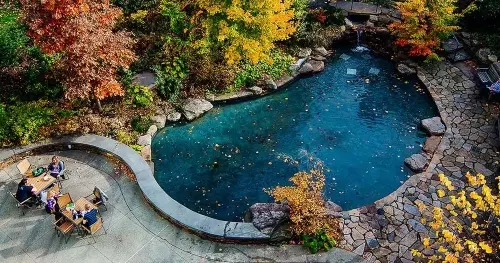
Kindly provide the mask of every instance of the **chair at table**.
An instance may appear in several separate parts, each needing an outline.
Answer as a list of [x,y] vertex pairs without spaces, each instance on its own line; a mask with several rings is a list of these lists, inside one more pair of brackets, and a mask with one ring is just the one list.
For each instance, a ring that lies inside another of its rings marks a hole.
[[63,210],[65,209],[68,204],[73,203],[73,201],[69,193],[65,193],[57,198],[57,204],[58,204],[60,209]]
[[[95,187],[92,193],[84,198],[88,200],[91,202],[96,206],[98,207],[102,205],[105,209],[107,211],[106,203],[105,203],[108,198],[98,187]],[[91,197],[91,199],[88,198]]]
[[64,239],[65,237],[65,243],[67,243],[72,233],[75,228],[75,225],[67,220],[65,217],[62,217],[53,223],[56,230],[57,235],[59,238],[60,234],[61,234]]
[[14,193],[10,192],[8,193],[13,197],[16,202],[16,206],[21,209],[22,213],[22,215],[25,215],[25,209],[29,209],[30,207],[27,205],[32,202],[33,202],[33,198],[31,197],[28,198],[22,202],[19,201]]
[[[102,217],[98,217],[98,220],[93,224],[89,227],[87,227],[84,225],[82,225],[82,229],[89,235],[93,235],[102,228],[103,229],[105,234],[107,234],[107,232],[103,225],[103,221]],[[94,241],[95,244],[95,240],[92,236],[92,238]]]
[[25,159],[23,159],[19,164],[18,162],[17,166],[16,166],[20,174],[24,176],[31,175],[31,174],[27,173],[32,170],[30,169],[32,165],[31,164],[27,158]]

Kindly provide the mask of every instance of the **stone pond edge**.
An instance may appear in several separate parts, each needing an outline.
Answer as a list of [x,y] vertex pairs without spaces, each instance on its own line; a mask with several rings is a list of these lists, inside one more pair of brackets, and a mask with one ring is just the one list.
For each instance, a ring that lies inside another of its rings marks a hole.
[[256,242],[264,242],[268,241],[270,237],[262,233],[254,227],[252,223],[222,221],[202,215],[191,210],[176,201],[167,194],[159,185],[153,175],[153,170],[145,160],[135,151],[126,145],[112,139],[96,135],[88,134],[82,136],[53,139],[38,143],[11,149],[4,149],[0,150],[0,161],[4,161],[14,156],[36,150],[40,150],[58,146],[63,146],[67,149],[89,148],[104,153],[109,153],[120,159],[123,163],[129,167],[135,176],[141,190],[144,196],[153,207],[172,222],[202,237],[223,241]]

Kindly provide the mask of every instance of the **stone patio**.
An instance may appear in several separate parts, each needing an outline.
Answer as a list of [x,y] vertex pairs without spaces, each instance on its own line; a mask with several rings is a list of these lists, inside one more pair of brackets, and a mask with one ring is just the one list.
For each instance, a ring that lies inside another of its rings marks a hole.
[[438,198],[436,190],[441,188],[437,174],[443,173],[449,177],[455,187],[464,188],[463,175],[467,172],[481,173],[491,178],[498,166],[498,138],[494,128],[494,124],[498,111],[489,106],[480,95],[480,91],[466,69],[464,74],[460,69],[446,62],[433,69],[419,69],[418,78],[426,85],[440,112],[441,117],[447,128],[426,172],[414,175],[410,178],[395,192],[371,205],[343,213],[344,233],[345,240],[341,243],[344,247],[365,258],[369,262],[414,262],[410,250],[415,249],[423,252],[423,247],[420,236],[428,231],[420,222],[420,214],[415,203],[418,200],[428,205],[440,207],[449,202],[446,198]]
[[20,210],[15,207],[15,201],[8,195],[8,191],[15,191],[20,178],[14,163],[0,172],[0,262],[4,263],[17,262],[166,262],[322,262],[364,262],[359,256],[341,249],[334,249],[327,253],[311,255],[300,246],[241,245],[235,244],[224,244],[201,239],[172,224],[158,215],[145,201],[138,185],[126,175],[122,168],[105,156],[80,150],[72,150],[29,157],[30,162],[36,166],[46,165],[54,154],[61,156],[66,165],[69,180],[62,182],[63,187],[62,192],[69,192],[74,200],[90,194],[94,186],[100,187],[110,198],[107,211],[101,211],[107,233],[100,231],[93,237],[83,239],[74,234],[66,244],[62,238],[57,237],[52,224],[54,218],[43,210],[30,210],[23,217]]

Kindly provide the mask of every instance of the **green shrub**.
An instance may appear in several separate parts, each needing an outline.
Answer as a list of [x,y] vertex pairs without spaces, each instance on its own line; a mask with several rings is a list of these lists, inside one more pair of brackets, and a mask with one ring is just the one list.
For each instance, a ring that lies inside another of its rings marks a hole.
[[57,115],[51,104],[47,101],[36,101],[38,102],[20,103],[12,106],[8,106],[5,110],[2,106],[0,121],[4,127],[0,133],[0,140],[5,143],[8,142],[19,143],[23,145],[31,143],[38,138],[38,134],[40,127],[47,125],[57,120]]
[[301,236],[301,240],[303,243],[304,247],[308,248],[313,255],[323,249],[326,251],[330,250],[332,248],[336,245],[336,241],[333,239],[328,237],[328,235],[323,231],[313,235],[303,235]]
[[126,15],[127,14],[134,13],[138,11],[139,10],[147,10],[155,7],[159,4],[159,0],[114,0],[112,1],[111,1],[114,5],[120,7]]
[[241,66],[241,71],[237,73],[235,78],[234,85],[237,89],[247,86],[254,85],[257,81],[262,79],[267,76],[273,79],[279,79],[285,74],[289,72],[289,66],[293,63],[294,59],[289,55],[277,50],[271,52],[271,57],[273,61],[272,65],[266,62],[260,62],[256,64],[252,64],[248,62],[244,62]]
[[29,40],[25,33],[26,29],[23,25],[17,22],[18,14],[16,11],[9,9],[0,9],[0,67],[5,67],[19,64],[23,54],[26,50],[26,46]]
[[142,134],[143,133],[145,133],[153,123],[153,121],[148,117],[140,116],[142,117],[133,117],[131,121],[131,125],[133,130]]
[[5,107],[5,105],[1,104],[0,105],[0,145],[5,138],[8,133],[8,125],[7,127],[8,121],[8,116]]
[[129,145],[134,144],[135,142],[135,137],[136,137],[134,133],[130,133],[126,131],[120,130],[116,132],[116,140],[124,144]]
[[132,103],[137,106],[143,107],[151,105],[153,101],[153,95],[151,91],[148,87],[135,84],[134,84],[127,88],[127,96],[131,103]]
[[154,70],[156,74],[157,79],[157,83],[156,88],[159,95],[162,99],[167,99],[172,101],[177,99],[179,94],[183,87],[182,84],[182,80],[186,77],[188,72],[188,68],[183,57],[175,57],[171,62],[167,63],[162,67],[155,67]]

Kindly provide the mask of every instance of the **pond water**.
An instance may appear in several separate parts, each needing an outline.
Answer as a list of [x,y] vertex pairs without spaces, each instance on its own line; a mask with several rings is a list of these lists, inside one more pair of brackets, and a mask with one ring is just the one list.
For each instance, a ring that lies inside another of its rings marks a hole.
[[[375,201],[394,191],[411,173],[403,164],[405,158],[419,151],[427,136],[419,128],[419,120],[437,115],[433,102],[414,79],[398,79],[392,62],[366,53],[357,53],[346,49],[337,51],[337,55],[327,65],[323,73],[298,80],[285,89],[271,95],[250,101],[217,107],[203,117],[191,123],[180,123],[162,130],[153,140],[153,154],[156,180],[171,197],[187,207],[199,213],[222,220],[240,221],[246,209],[254,203],[273,201],[263,190],[280,185],[290,185],[288,179],[299,170],[307,170],[311,165],[308,160],[311,156],[324,162],[326,181],[324,196],[340,205],[346,210],[355,208]],[[298,161],[299,165],[292,165],[283,157],[292,158]]]

